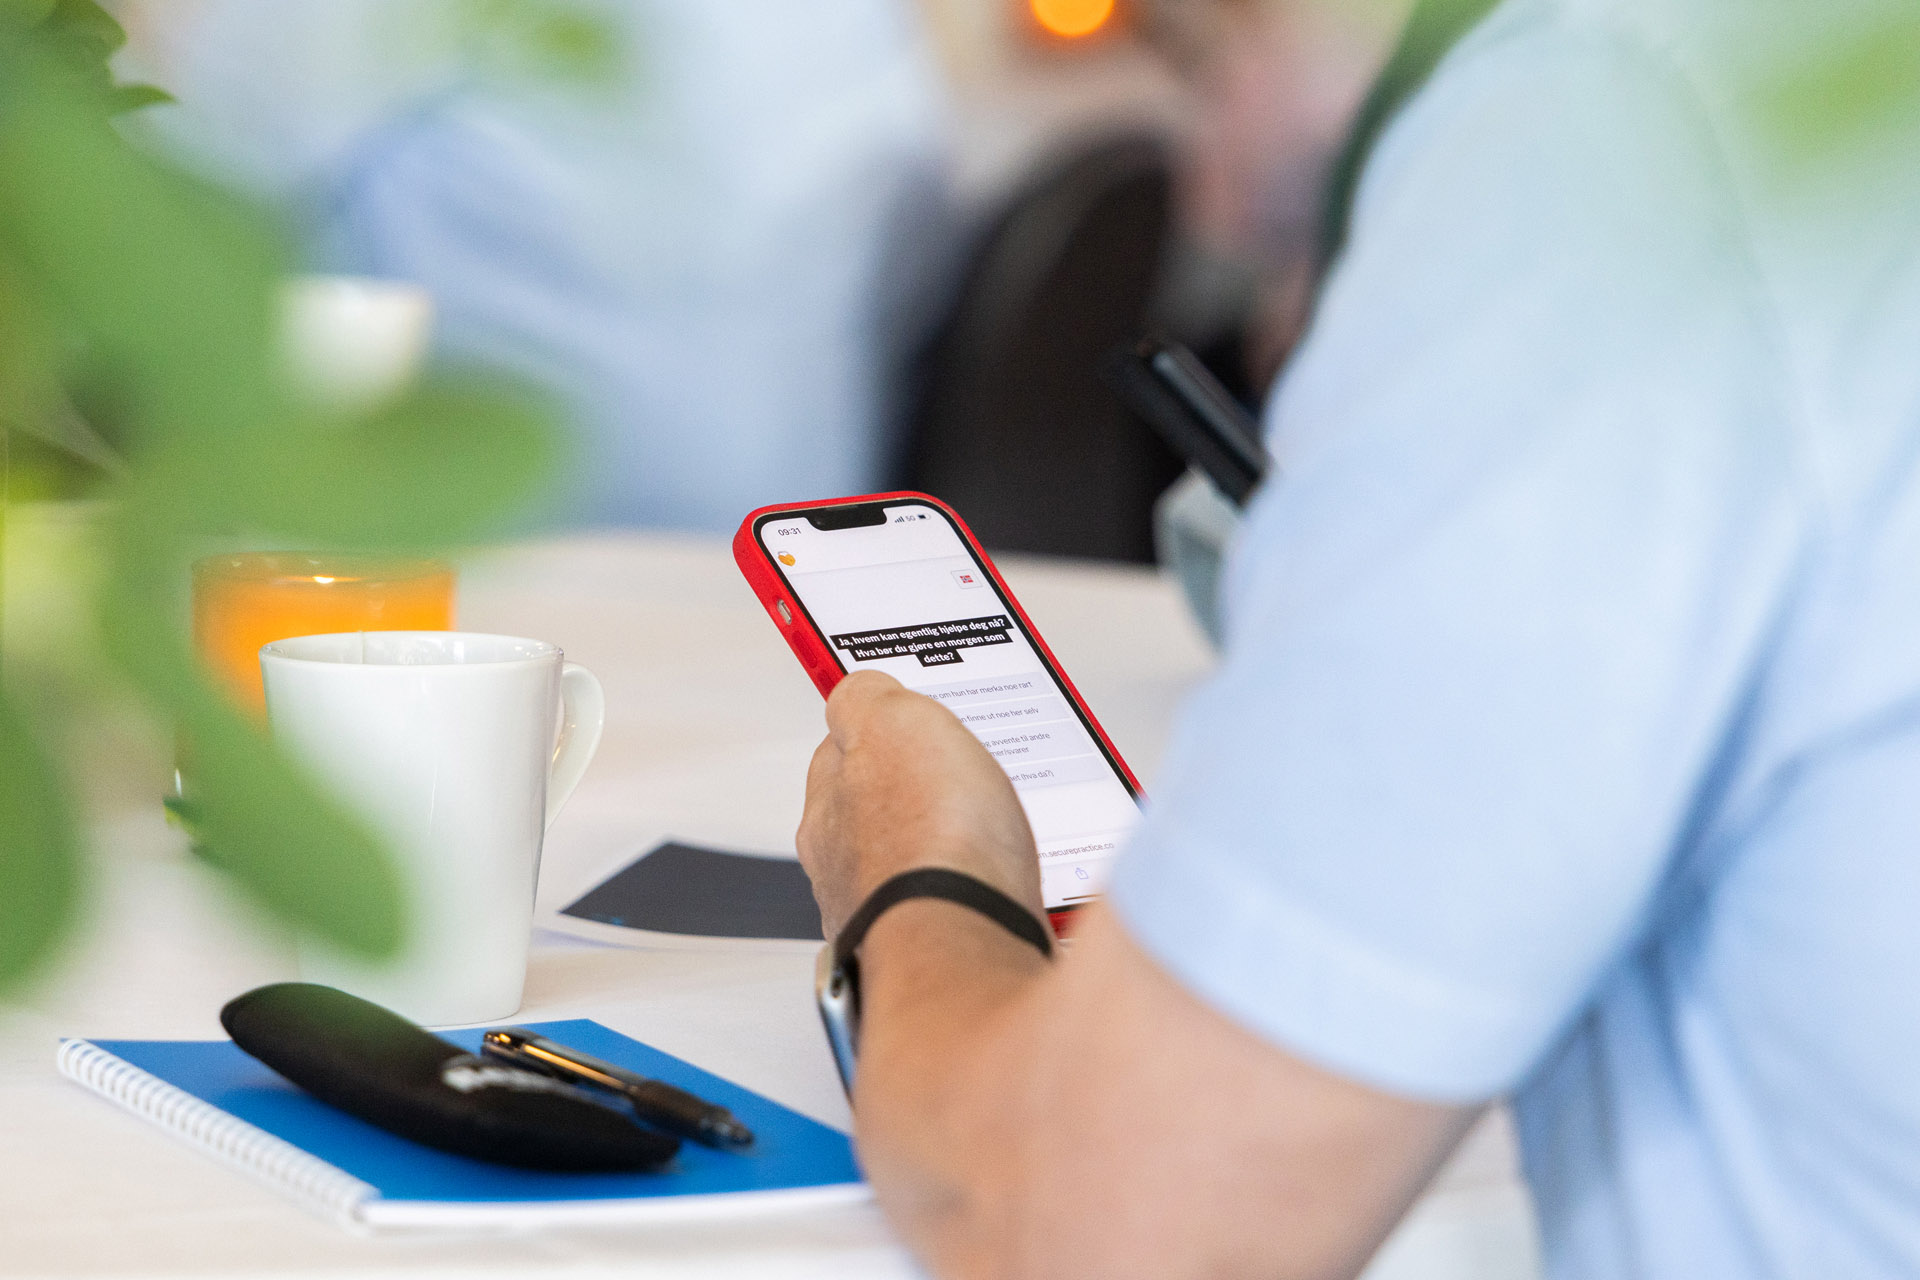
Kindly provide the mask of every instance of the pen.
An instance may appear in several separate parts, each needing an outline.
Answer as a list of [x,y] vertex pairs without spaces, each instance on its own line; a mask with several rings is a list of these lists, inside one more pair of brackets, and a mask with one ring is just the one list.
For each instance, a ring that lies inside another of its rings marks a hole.
[[626,1100],[639,1118],[664,1130],[710,1146],[738,1149],[752,1144],[755,1136],[728,1110],[661,1081],[650,1079],[520,1028],[503,1028],[484,1032],[481,1054],[486,1057],[568,1081],[614,1092]]

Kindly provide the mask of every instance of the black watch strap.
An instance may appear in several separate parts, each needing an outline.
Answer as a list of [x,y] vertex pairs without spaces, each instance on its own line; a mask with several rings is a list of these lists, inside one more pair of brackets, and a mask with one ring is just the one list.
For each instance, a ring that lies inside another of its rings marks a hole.
[[1054,943],[1049,927],[1018,902],[980,879],[948,868],[924,867],[896,874],[876,888],[848,920],[835,939],[834,958],[837,966],[848,969],[851,959],[874,922],[890,907],[914,898],[939,898],[965,906],[996,922],[1017,937],[1036,947],[1045,956],[1051,957]]

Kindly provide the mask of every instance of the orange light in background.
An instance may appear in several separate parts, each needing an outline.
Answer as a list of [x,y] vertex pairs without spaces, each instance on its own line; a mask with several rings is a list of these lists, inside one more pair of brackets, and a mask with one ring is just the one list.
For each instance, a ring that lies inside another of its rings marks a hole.
[[1113,14],[1115,6],[1114,0],[1029,0],[1030,10],[1034,18],[1045,31],[1063,38],[1079,38],[1093,34],[1106,24]]
[[447,630],[453,627],[455,580],[453,568],[437,561],[381,559],[291,552],[216,556],[195,562],[192,572],[192,622],[195,647],[214,674],[244,706],[263,716],[266,707],[257,651],[268,642],[295,636],[365,630]]

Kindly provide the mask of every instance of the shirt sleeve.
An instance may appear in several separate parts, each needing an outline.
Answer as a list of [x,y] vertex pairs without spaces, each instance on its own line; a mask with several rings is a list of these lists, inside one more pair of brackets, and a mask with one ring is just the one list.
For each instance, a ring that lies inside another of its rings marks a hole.
[[1638,45],[1604,32],[1574,32],[1504,13],[1457,51],[1384,139],[1360,188],[1353,236],[1307,341],[1276,392],[1268,426],[1282,473],[1257,500],[1229,565],[1224,665],[1183,710],[1145,822],[1115,871],[1110,895],[1129,934],[1201,999],[1281,1046],[1340,1073],[1408,1096],[1475,1101],[1510,1089],[1576,1015],[1609,966],[1642,938],[1715,792],[1804,540],[1798,437],[1764,292],[1714,142],[1688,89]]

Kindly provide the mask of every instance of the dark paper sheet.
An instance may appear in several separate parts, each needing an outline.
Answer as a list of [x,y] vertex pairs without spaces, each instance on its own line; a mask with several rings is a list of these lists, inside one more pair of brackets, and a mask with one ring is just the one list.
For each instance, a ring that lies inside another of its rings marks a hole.
[[823,940],[822,924],[809,882],[798,861],[725,851],[667,841],[645,854],[562,910],[562,914],[594,922],[675,934],[722,937]]

